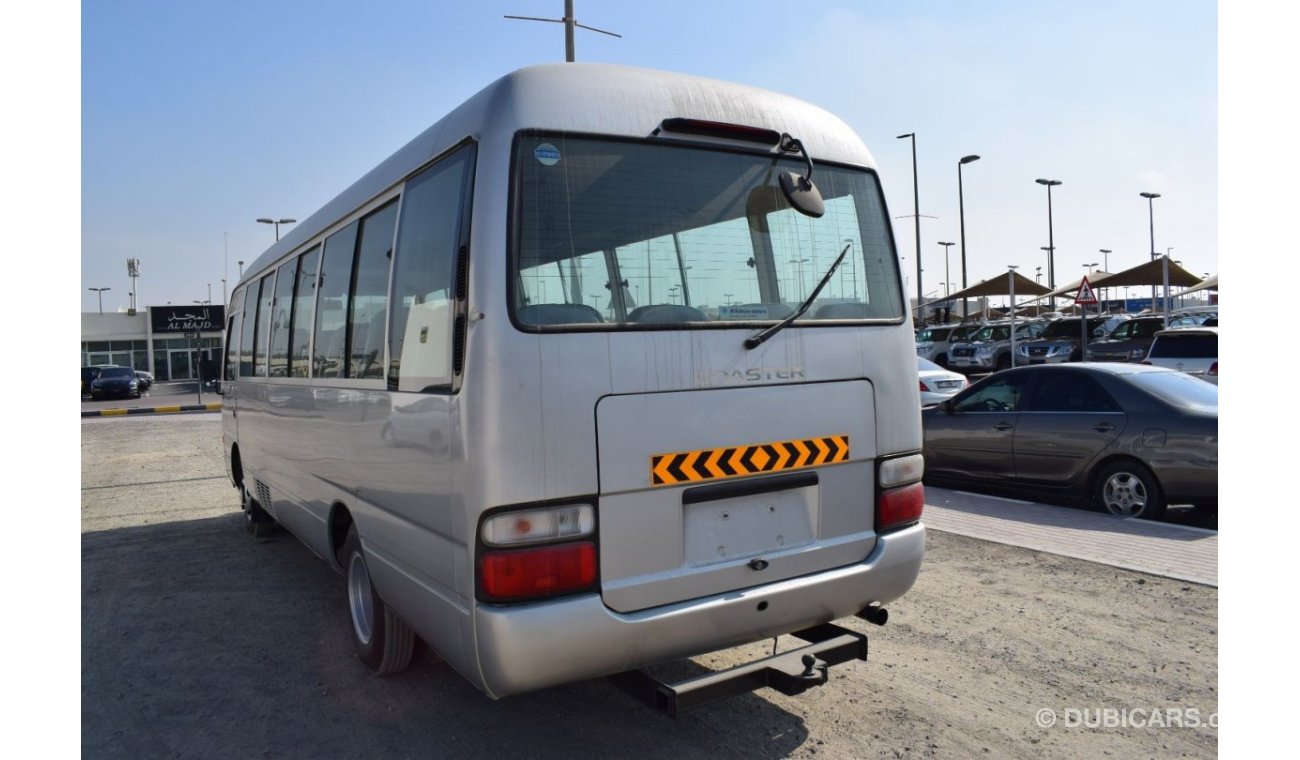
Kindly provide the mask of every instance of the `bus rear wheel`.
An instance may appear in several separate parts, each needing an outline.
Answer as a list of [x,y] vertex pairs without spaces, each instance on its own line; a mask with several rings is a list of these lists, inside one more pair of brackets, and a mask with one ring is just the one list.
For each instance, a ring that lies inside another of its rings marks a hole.
[[246,532],[255,538],[260,539],[267,538],[273,534],[277,526],[275,519],[252,497],[247,488],[242,489],[243,508]]
[[414,649],[414,631],[378,595],[372,586],[366,560],[362,551],[355,524],[349,530],[338,557],[346,578],[352,640],[358,657],[377,675],[389,675],[406,669],[411,661]]

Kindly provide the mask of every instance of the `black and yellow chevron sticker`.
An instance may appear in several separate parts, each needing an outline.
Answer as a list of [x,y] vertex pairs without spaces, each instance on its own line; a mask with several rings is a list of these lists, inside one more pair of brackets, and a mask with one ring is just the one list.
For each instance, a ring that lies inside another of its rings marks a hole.
[[652,455],[650,459],[651,486],[674,485],[802,468],[847,461],[850,451],[848,434],[825,437]]

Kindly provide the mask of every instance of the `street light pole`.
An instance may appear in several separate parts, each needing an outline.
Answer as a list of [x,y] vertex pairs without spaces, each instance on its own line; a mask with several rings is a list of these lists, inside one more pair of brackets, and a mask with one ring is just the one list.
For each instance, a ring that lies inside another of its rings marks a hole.
[[[962,166],[980,159],[980,156],[971,154],[963,157],[958,162],[959,188],[959,207],[962,268],[962,283],[963,291],[967,286],[967,271],[966,248],[964,225],[964,193],[962,181]],[[968,300],[963,298],[963,320],[968,316]]]
[[93,292],[97,292],[99,300],[99,314],[103,315],[102,300],[102,292],[106,291],[111,290],[111,287],[106,287],[100,288],[92,287],[87,289]]
[[1016,325],[1015,318],[1016,314],[1015,301],[1015,270],[1019,267],[1015,265],[1008,265],[1008,277],[1010,306],[1009,310],[1010,322],[1010,344],[1011,366],[1015,367],[1016,347]]
[[[1052,199],[1051,188],[1062,184],[1060,180],[1044,179],[1040,178],[1035,180],[1038,184],[1047,187],[1049,232],[1049,258],[1048,271],[1049,287],[1055,290],[1056,286],[1054,274],[1054,245]],[[1055,310],[1055,295],[1049,301],[1053,311]]]
[[949,296],[950,276],[950,248],[956,243],[952,242],[939,242],[938,244],[945,247],[945,297]]
[[910,138],[911,142],[913,170],[915,238],[917,282],[917,310],[919,315],[923,298],[922,271],[920,230],[919,197],[916,146],[916,138],[915,133],[900,134],[896,139]]
[[275,227],[276,242],[280,239],[279,225],[286,224],[296,223],[295,219],[284,218],[280,219],[262,218],[255,220],[260,223],[273,224]]
[[[1150,248],[1152,261],[1156,260],[1157,256],[1154,243],[1154,229],[1153,202],[1155,198],[1161,197],[1160,193],[1141,192],[1140,196],[1148,200],[1149,210]],[[1151,291],[1151,308],[1154,312],[1157,295],[1156,294],[1156,286],[1153,285]],[[1165,325],[1167,328],[1167,319]]]

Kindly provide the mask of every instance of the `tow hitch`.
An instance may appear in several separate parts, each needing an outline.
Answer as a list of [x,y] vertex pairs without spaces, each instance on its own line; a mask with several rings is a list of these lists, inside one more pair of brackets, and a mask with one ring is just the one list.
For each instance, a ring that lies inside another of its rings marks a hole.
[[797,695],[811,688],[827,683],[829,667],[853,659],[866,660],[868,651],[867,636],[831,623],[826,623],[790,634],[810,643],[804,646],[725,670],[667,684],[641,670],[625,672],[611,677],[618,686],[646,704],[675,718],[684,711],[768,686],[786,695]]

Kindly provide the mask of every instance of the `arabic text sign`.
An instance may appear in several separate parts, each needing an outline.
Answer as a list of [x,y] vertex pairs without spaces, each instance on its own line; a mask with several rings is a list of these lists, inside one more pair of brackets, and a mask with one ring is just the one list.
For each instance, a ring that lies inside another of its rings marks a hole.
[[203,306],[150,306],[151,325],[153,333],[220,332],[224,326],[224,305],[205,305]]

